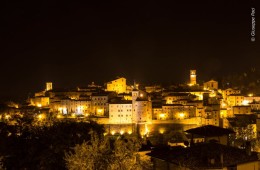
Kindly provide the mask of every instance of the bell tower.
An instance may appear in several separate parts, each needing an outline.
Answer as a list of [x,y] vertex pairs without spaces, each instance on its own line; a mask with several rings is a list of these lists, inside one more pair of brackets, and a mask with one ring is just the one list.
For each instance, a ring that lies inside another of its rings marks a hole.
[[52,90],[52,82],[46,82],[46,91]]
[[190,85],[196,85],[196,70],[190,70]]

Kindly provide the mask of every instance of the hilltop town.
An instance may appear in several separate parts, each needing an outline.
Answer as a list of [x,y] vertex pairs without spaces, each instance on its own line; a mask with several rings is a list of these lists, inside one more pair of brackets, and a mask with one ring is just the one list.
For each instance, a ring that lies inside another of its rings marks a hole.
[[[250,151],[259,151],[258,141],[260,126],[260,122],[258,118],[260,107],[260,96],[252,93],[247,94],[243,94],[240,89],[231,87],[224,89],[220,89],[218,81],[214,80],[207,81],[202,84],[197,84],[197,79],[196,70],[190,70],[189,81],[187,84],[181,84],[177,86],[170,86],[166,88],[159,85],[147,86],[142,86],[138,83],[128,84],[126,78],[122,77],[118,77],[108,82],[103,86],[92,83],[84,87],[77,87],[73,89],[65,89],[55,88],[55,84],[51,82],[46,82],[46,89],[35,93],[33,97],[28,98],[27,103],[22,105],[10,102],[5,106],[1,108],[0,121],[9,125],[15,125],[19,124],[21,118],[27,118],[31,120],[34,126],[50,126],[58,122],[66,121],[81,122],[95,122],[100,125],[104,126],[104,136],[116,136],[136,134],[147,141],[153,146],[165,145],[173,147],[192,147],[194,143],[200,144],[213,139],[226,146],[231,146],[240,149],[247,149],[246,143],[250,141]],[[149,154],[156,160],[160,152],[153,151]],[[202,134],[200,130],[193,130],[204,127],[208,127]],[[159,156],[159,160],[167,158]],[[211,133],[209,136],[208,131]]]

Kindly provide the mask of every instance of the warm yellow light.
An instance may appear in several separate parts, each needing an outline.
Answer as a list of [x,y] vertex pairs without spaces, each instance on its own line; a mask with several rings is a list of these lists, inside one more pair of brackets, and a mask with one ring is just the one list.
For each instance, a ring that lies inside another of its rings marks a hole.
[[89,113],[86,113],[85,116],[88,117],[89,115]]
[[140,94],[140,97],[143,97],[143,94]]
[[160,128],[159,131],[160,134],[162,134],[166,131],[165,130],[164,128]]
[[97,113],[100,114],[102,114],[103,113],[103,109],[97,109]]
[[57,115],[58,120],[59,119],[63,117],[61,115]]
[[247,100],[243,100],[242,105],[248,105],[249,103],[249,101]]
[[40,120],[44,119],[44,115],[42,114],[41,114],[37,116],[39,120]]
[[254,95],[251,93],[247,95],[250,97],[252,97]]
[[114,135],[115,133],[115,131],[112,131],[111,134]]
[[120,133],[122,136],[124,133],[124,131],[121,130]]
[[42,107],[42,104],[37,104],[37,107]]
[[128,134],[132,134],[132,131],[130,130],[129,129]]
[[74,113],[73,112],[71,116],[74,118],[76,117],[76,114]]
[[164,118],[166,116],[164,115],[166,114],[163,113],[159,114],[160,119],[161,118]]
[[12,117],[9,115],[5,115],[5,119],[8,119]]
[[147,124],[145,124],[145,135],[147,135],[148,136],[150,131]]
[[180,118],[184,118],[185,114],[183,113],[179,113],[179,116]]

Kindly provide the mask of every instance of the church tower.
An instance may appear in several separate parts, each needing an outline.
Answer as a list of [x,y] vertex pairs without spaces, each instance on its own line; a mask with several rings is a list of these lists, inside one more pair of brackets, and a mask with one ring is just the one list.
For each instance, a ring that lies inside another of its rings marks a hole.
[[190,85],[196,85],[196,70],[190,70]]
[[46,91],[52,90],[52,82],[46,82]]

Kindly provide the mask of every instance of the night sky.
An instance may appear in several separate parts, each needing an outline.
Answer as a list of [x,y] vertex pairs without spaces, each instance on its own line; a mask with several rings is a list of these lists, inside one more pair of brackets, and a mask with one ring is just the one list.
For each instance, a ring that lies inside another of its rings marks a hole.
[[[100,1],[92,1],[82,4],[74,2],[66,3],[53,0],[49,1],[6,1],[1,4],[1,34],[2,48],[0,54],[1,58],[0,75],[1,73],[0,99],[26,99],[29,93],[33,93],[44,89],[46,81],[52,81],[55,87],[75,87],[79,85],[86,85],[93,81],[101,84],[118,76],[125,76],[131,84],[133,80],[143,83],[167,83],[171,82],[176,83],[188,81],[190,69],[197,69],[198,79],[206,81],[212,78],[223,76],[232,73],[241,72],[252,67],[260,69],[259,41],[257,37],[260,32],[256,30],[256,41],[251,43],[251,7],[255,7],[255,1],[249,1],[243,4],[236,1],[220,1],[200,2],[172,3],[149,1],[145,2],[123,1],[108,1],[104,3]],[[259,17],[256,15],[256,28],[258,29]],[[260,11],[256,10],[256,14]]]

